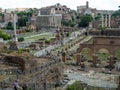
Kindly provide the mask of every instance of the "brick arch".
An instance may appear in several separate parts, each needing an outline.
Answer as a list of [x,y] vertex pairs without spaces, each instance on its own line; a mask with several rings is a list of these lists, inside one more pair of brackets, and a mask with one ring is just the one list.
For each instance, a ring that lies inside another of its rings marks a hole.
[[110,54],[109,50],[105,48],[101,48],[97,50],[97,54],[101,49],[106,49],[104,50],[108,51],[109,55]]
[[110,47],[106,46],[94,46],[94,53],[96,53],[101,49],[106,49],[111,55],[112,53]]
[[77,50],[77,53],[81,53],[81,52],[84,48],[88,48],[92,50],[93,50],[93,45],[89,44],[80,44],[80,46]]
[[[94,41],[90,44],[86,43],[82,44],[79,45],[81,46],[77,49],[77,53],[80,53],[81,52],[83,48],[88,48],[92,49],[93,55],[93,63],[96,64],[96,60],[97,58],[95,54],[101,49],[104,48],[108,50],[110,54],[110,65],[113,65],[113,60],[112,62],[114,55],[115,57],[115,53],[118,48],[120,48],[120,37],[114,37],[116,36],[109,37],[103,36],[105,37],[96,36],[98,37],[93,37],[92,41],[93,40]],[[80,62],[79,58],[78,59]]]
[[84,50],[87,50],[86,55],[89,55],[87,56],[91,55],[90,56],[93,55],[93,50],[91,48],[85,47],[83,48],[82,49],[80,53],[79,53],[81,58],[82,57],[85,55],[81,52],[84,52]]

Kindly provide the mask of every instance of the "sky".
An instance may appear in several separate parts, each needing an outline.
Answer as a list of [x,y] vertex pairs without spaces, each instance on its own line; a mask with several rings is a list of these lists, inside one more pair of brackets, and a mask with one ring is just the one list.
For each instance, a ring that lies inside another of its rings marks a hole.
[[86,1],[89,1],[89,7],[93,8],[97,8],[99,10],[118,10],[118,6],[120,6],[120,0],[0,0],[0,7],[5,9],[6,8],[39,8],[47,6],[54,5],[57,3],[59,3],[63,5],[65,5],[70,8],[76,10],[77,8],[77,6],[86,5]]

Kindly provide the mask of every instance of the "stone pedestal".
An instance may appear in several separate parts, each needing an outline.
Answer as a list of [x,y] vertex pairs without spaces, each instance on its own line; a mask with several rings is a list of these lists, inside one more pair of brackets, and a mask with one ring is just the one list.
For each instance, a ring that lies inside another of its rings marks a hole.
[[11,42],[10,45],[9,50],[18,50],[18,47],[16,42]]

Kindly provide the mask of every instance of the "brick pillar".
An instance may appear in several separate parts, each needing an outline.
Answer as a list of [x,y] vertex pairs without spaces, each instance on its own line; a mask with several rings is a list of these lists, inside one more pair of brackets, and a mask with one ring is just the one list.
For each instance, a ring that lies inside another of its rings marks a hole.
[[76,57],[76,61],[77,65],[81,65],[81,59],[80,54],[77,54]]
[[113,55],[110,55],[109,65],[112,66],[113,66]]
[[93,65],[96,65],[97,64],[97,60],[98,56],[95,54],[93,54]]
[[62,61],[65,62],[66,60],[66,56],[64,51],[62,54]]

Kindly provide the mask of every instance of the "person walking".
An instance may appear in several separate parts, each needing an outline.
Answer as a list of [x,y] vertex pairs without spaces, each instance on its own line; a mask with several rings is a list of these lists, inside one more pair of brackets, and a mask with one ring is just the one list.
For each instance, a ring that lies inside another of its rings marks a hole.
[[17,80],[15,80],[13,84],[13,86],[14,90],[22,90],[22,89],[19,85]]

